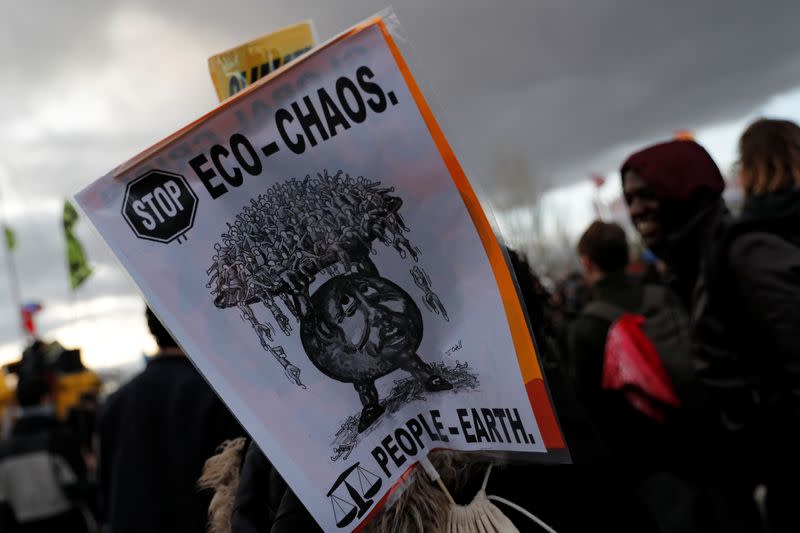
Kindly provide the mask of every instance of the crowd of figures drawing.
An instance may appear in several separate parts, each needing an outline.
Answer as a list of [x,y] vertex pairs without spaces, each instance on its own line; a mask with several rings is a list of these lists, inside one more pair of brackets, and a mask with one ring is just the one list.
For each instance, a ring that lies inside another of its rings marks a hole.
[[[278,304],[278,299],[299,326],[300,340],[309,359],[321,372],[333,379],[354,385],[363,406],[357,430],[362,432],[383,413],[374,380],[398,369],[405,370],[428,391],[451,390],[452,385],[416,354],[424,333],[421,313],[411,296],[395,283],[381,276],[370,256],[377,254],[376,243],[381,243],[415,264],[408,270],[426,308],[449,322],[446,309],[432,287],[431,279],[419,264],[421,252],[405,236],[410,230],[400,213],[402,201],[391,188],[361,177],[355,179],[339,170],[333,177],[327,172],[275,184],[244,207],[215,244],[208,285],[217,308],[237,308],[258,336],[261,346],[279,362],[287,377],[301,388],[300,369],[289,360],[277,340],[273,321],[259,319],[252,306],[262,304],[285,336],[293,333],[293,321]],[[310,295],[310,288],[317,278],[326,280]]]

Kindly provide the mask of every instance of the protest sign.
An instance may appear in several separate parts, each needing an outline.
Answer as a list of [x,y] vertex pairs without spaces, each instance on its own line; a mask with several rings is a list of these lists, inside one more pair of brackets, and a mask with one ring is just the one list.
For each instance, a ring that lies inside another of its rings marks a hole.
[[386,17],[378,16],[362,23],[260,81],[256,85],[79,192],[77,200],[144,293],[148,302],[324,529],[351,531],[373,515],[421,457],[434,449],[506,451],[531,460],[568,460],[512,275],[491,226],[397,46]]
[[313,27],[311,21],[305,21],[281,29],[209,58],[208,63],[210,72],[219,100],[222,101],[238,92],[311,49],[315,43]]

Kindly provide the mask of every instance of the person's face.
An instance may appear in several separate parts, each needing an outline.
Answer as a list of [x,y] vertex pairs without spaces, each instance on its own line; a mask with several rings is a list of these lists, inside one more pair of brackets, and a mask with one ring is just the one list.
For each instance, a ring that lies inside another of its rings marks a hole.
[[623,191],[633,224],[641,236],[645,245],[650,248],[659,244],[664,239],[664,231],[661,204],[645,180],[633,171],[627,171],[623,178]]
[[343,279],[336,298],[328,301],[321,313],[328,329],[338,329],[346,351],[363,351],[373,356],[392,355],[413,350],[419,341],[421,325],[414,322],[410,308],[413,304],[403,292],[380,279],[363,276],[353,276],[348,279]]

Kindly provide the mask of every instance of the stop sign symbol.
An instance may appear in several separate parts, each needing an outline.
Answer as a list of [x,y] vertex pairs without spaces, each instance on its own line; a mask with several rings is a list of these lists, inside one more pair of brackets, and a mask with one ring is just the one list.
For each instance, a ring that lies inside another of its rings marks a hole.
[[167,243],[180,238],[193,226],[198,199],[183,176],[160,170],[152,170],[130,182],[127,186],[123,202],[122,211],[123,216],[137,237],[158,242]]

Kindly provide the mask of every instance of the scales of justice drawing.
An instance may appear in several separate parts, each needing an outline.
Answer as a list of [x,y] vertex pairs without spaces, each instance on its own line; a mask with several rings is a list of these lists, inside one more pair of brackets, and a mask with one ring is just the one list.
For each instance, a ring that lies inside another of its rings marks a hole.
[[361,466],[358,461],[342,473],[335,482],[327,494],[332,507],[337,526],[341,528],[347,526],[356,518],[362,518],[371,507],[374,502],[373,498],[377,495],[382,485],[382,481],[380,477]]
[[[289,380],[304,389],[299,368],[290,361],[281,345],[275,342],[276,327],[289,337],[298,323],[300,339],[308,359],[327,377],[353,385],[362,405],[357,431],[363,432],[384,413],[374,381],[398,369],[408,372],[428,392],[451,390],[453,385],[436,372],[417,351],[423,338],[423,315],[411,295],[395,282],[381,276],[370,256],[378,254],[379,243],[413,264],[408,273],[421,294],[420,299],[428,310],[449,322],[446,309],[433,289],[430,277],[420,264],[421,253],[405,235],[411,231],[400,212],[403,202],[392,188],[362,177],[352,178],[340,170],[331,176],[326,169],[315,177],[308,175],[303,180],[291,179],[274,185],[248,203],[230,223],[214,247],[208,285],[216,306],[221,309],[236,308],[252,327],[264,349],[274,357]],[[273,320],[260,319],[253,308],[262,305]]]

